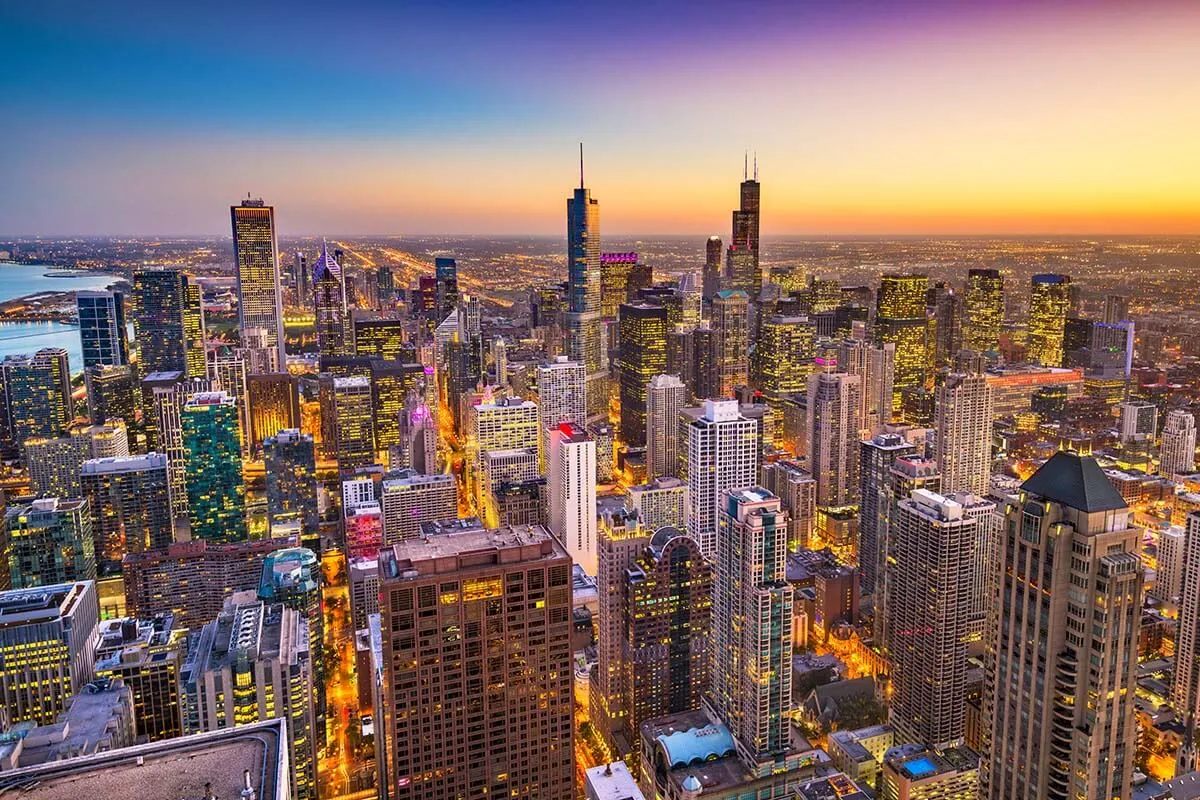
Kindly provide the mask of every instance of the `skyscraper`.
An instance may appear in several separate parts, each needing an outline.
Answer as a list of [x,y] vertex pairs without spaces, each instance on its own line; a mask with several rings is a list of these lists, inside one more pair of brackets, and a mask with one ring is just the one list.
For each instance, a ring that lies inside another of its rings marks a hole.
[[85,380],[89,417],[94,424],[102,425],[115,420],[123,420],[130,429],[136,425],[135,411],[137,406],[137,391],[132,367],[128,365],[118,366],[109,366],[99,365],[85,370]]
[[265,439],[285,430],[298,428],[301,423],[298,388],[296,378],[287,372],[251,374],[246,376],[246,384],[248,404],[250,451],[255,454],[261,453]]
[[203,392],[191,396],[181,411],[181,428],[183,445],[186,456],[186,485],[191,537],[222,543],[241,541],[247,537],[245,496],[238,426],[238,413],[236,401],[224,392]]
[[435,257],[435,297],[437,318],[439,322],[455,310],[459,301],[456,259],[448,257]]
[[621,716],[624,740],[636,746],[642,721],[700,708],[703,694],[708,688],[711,651],[713,574],[696,541],[675,528],[665,528],[655,533],[639,551],[630,566],[615,577],[622,610],[620,646],[626,666],[619,676],[624,682],[621,694],[628,706]]
[[74,417],[70,381],[70,371],[67,352],[64,348],[44,348],[31,355],[9,355],[0,362],[0,384],[3,388],[2,431],[6,448],[10,453],[19,454],[27,440],[58,437],[65,431]]
[[1070,277],[1058,274],[1036,274],[1032,278],[1028,328],[1027,360],[1048,367],[1062,367],[1064,358],[1064,332],[1070,304]]
[[1140,531],[1131,524],[1131,512],[1094,459],[1065,451],[1057,453],[1024,483],[1015,501],[1007,504],[1000,548],[998,606],[991,616],[990,659],[984,684],[990,756],[982,775],[980,796],[992,800],[1035,800],[1077,797],[1129,797],[1135,746],[1134,699],[1143,574],[1140,558]]
[[1178,474],[1189,473],[1195,471],[1196,427],[1194,414],[1187,411],[1175,409],[1168,412],[1162,433],[1159,470],[1160,474],[1169,477]]
[[122,366],[128,363],[127,337],[125,323],[124,293],[116,291],[101,291],[81,290],[76,292],[76,299],[84,369],[98,365]]
[[884,499],[887,516],[875,530],[877,555],[875,576],[874,609],[874,639],[886,655],[890,646],[890,623],[892,618],[888,604],[891,594],[887,584],[895,575],[887,569],[887,565],[898,561],[903,556],[895,545],[892,529],[900,500],[910,497],[913,491],[922,489],[937,493],[940,489],[940,478],[935,461],[916,455],[901,455],[896,457],[887,477],[885,487],[886,495]]
[[344,470],[373,464],[376,460],[376,454],[371,379],[364,377],[346,377],[333,379],[334,423],[336,455],[340,469]]
[[258,589],[258,599],[267,604],[279,603],[299,613],[306,623],[312,667],[312,690],[314,695],[316,715],[313,734],[319,736],[324,727],[326,699],[324,644],[324,619],[320,561],[314,551],[303,547],[282,548],[266,556]]
[[601,307],[602,317],[606,320],[613,320],[617,319],[618,307],[623,303],[636,301],[636,287],[630,285],[631,274],[639,261],[638,254],[634,252],[609,253],[601,252]]
[[842,339],[837,346],[837,365],[840,370],[861,379],[860,405],[861,423],[864,437],[869,437],[881,432],[891,420],[895,363],[895,345],[891,343],[876,345],[857,339]]
[[733,397],[736,387],[749,384],[749,349],[750,343],[749,312],[750,296],[743,290],[722,290],[714,299],[711,306],[713,355],[712,360],[719,398]]
[[188,494],[186,486],[187,466],[187,452],[184,442],[181,418],[183,407],[192,394],[211,390],[213,383],[210,379],[185,380],[183,371],[150,373],[142,381],[143,417],[148,449],[166,454],[171,481],[171,492],[174,514],[178,517],[187,514]]
[[[187,377],[192,379],[203,378],[207,376],[206,353],[206,327],[203,303],[203,294],[201,286],[196,277],[186,273],[181,273],[181,313],[184,353],[184,370]],[[279,347],[281,351],[283,346],[281,337]],[[245,343],[249,343],[251,337],[247,336]]]
[[921,488],[897,503],[888,534],[901,557],[885,566],[890,573],[886,582],[893,684],[889,719],[902,740],[944,748],[962,743],[966,703],[967,643],[977,567],[977,523],[958,502]]
[[316,798],[316,737],[321,734],[315,723],[313,662],[318,656],[310,651],[309,629],[302,613],[281,603],[258,602],[251,592],[235,594],[216,618],[203,627],[189,651],[183,674],[185,704],[190,713],[184,718],[186,734],[229,728],[278,717],[287,719],[289,766],[292,772],[293,797],[299,800]]
[[[522,797],[564,800],[574,798],[571,618],[571,558],[547,529],[531,527],[444,533],[425,541],[406,541],[381,554],[382,695],[388,699],[376,724],[388,757],[380,772],[393,800],[448,800],[468,796]],[[436,613],[438,627],[461,632],[431,656],[424,643],[428,612]],[[506,614],[505,635],[495,633],[494,613]]]
[[1182,551],[1179,557],[1181,568],[1180,583],[1182,591],[1179,607],[1179,626],[1177,635],[1172,694],[1172,704],[1178,716],[1186,720],[1194,720],[1200,713],[1200,511],[1191,511],[1186,518],[1183,532]]
[[979,352],[998,351],[1000,334],[1003,325],[1004,307],[1003,278],[997,269],[969,269],[964,295],[964,319],[962,328],[964,348]]
[[96,576],[96,563],[93,539],[93,518],[87,499],[61,499],[52,497],[34,500],[30,503],[8,506],[3,515],[5,543],[2,580],[12,589],[54,586],[63,583],[94,580]]
[[875,595],[877,588],[881,588],[886,539],[893,508],[893,499],[890,486],[892,469],[899,458],[917,454],[917,448],[898,433],[881,433],[860,444],[859,542],[858,555],[861,591],[866,595]]
[[318,351],[321,357],[334,357],[349,354],[352,350],[352,331],[347,302],[345,279],[342,268],[328,250],[327,244],[323,241],[321,252],[312,272],[312,290]]
[[139,373],[144,376],[157,372],[172,371],[187,372],[187,362],[183,321],[183,310],[185,302],[184,277],[178,270],[158,269],[135,272],[133,290],[135,335],[139,352]]
[[237,286],[239,330],[243,332],[251,328],[261,328],[267,331],[266,338],[268,346],[277,348],[280,368],[286,365],[285,343],[283,325],[282,296],[273,206],[267,206],[261,199],[253,200],[248,199],[231,208]]
[[620,344],[617,365],[620,377],[620,440],[632,448],[646,445],[647,425],[647,385],[654,376],[662,373],[666,368],[667,309],[656,304],[621,304],[619,312]]
[[807,378],[812,371],[815,352],[815,326],[807,316],[772,315],[761,321],[754,359],[754,385],[769,398],[778,400],[805,391]]
[[990,490],[993,406],[993,391],[983,374],[952,373],[937,390],[935,406],[936,456],[942,478],[942,489],[944,493],[964,491],[983,496]]
[[752,175],[747,171],[740,186],[740,204],[738,209],[732,212],[732,237],[728,252],[727,279],[729,289],[744,291],[751,302],[758,303],[762,289],[762,278],[760,266],[759,238],[760,226],[760,185],[757,179],[757,163]]
[[683,409],[680,413],[680,446],[687,440],[686,465],[688,492],[687,530],[698,543],[706,558],[715,559],[717,552],[717,518],[721,494],[728,490],[755,485],[758,481],[760,458],[758,446],[759,421],[742,416],[737,400],[706,400],[702,408]]
[[722,241],[719,236],[713,235],[706,241],[706,257],[702,275],[702,288],[704,301],[710,301],[722,287],[723,259],[724,255]]
[[794,588],[786,581],[787,515],[776,496],[758,487],[724,491],[721,495],[714,583],[711,692],[706,699],[717,718],[726,723],[738,745],[738,750],[755,775],[769,774],[789,748],[792,673],[791,662]]
[[573,561],[593,576],[597,571],[596,520],[597,516],[596,443],[579,424],[563,423],[550,436],[550,449],[547,459],[547,476],[550,511],[550,528],[564,544]]
[[472,468],[471,483],[475,490],[477,507],[482,508],[492,484],[486,468],[486,455],[490,451],[534,448],[534,466],[538,461],[536,449],[539,438],[539,407],[531,401],[510,398],[493,403],[484,403],[472,408],[473,428],[468,439],[468,466]]
[[801,548],[809,548],[817,516],[816,505],[816,483],[811,474],[796,461],[789,459],[781,459],[763,465],[763,483],[765,488],[780,499],[782,507],[789,513],[788,549],[793,552]]
[[882,275],[877,301],[875,324],[875,341],[879,344],[893,344],[895,348],[894,390],[898,394],[900,390],[922,388],[926,383],[927,353],[927,340],[926,297],[928,286],[928,277],[924,275]]
[[932,363],[936,369],[943,369],[951,365],[963,346],[964,297],[944,282],[938,281],[930,290],[930,315],[929,322],[933,329],[932,346],[926,349],[931,351]]
[[95,584],[91,580],[0,592],[0,613],[6,621],[0,628],[0,648],[6,655],[0,663],[0,711],[10,724],[31,721],[40,725],[51,725],[64,709],[67,700],[91,680],[94,661],[93,633],[99,620],[99,608]]
[[290,427],[266,438],[263,445],[266,482],[268,523],[271,527],[292,521],[299,521],[303,537],[316,536],[319,523],[318,501],[314,442],[311,435]]
[[679,411],[685,407],[687,396],[686,385],[676,376],[659,374],[652,377],[646,387],[645,413],[647,481],[663,476],[678,476],[680,472],[679,461]]
[[122,560],[127,553],[167,547],[175,540],[170,493],[170,480],[166,455],[154,452],[142,455],[94,459],[83,462],[80,473],[83,494],[90,502],[97,563],[101,574],[119,574]]
[[432,522],[456,517],[458,505],[456,480],[453,475],[444,474],[424,475],[408,471],[402,471],[394,477],[387,477],[382,481],[380,503],[382,507],[384,543],[389,546],[405,540],[420,538],[422,522]]
[[857,376],[834,371],[834,366],[818,358],[818,372],[809,377],[807,432],[809,467],[816,482],[816,502],[819,507],[834,507],[857,503],[858,483],[858,445],[860,438],[861,379]]
[[568,243],[567,310],[564,316],[568,354],[572,360],[584,366],[587,376],[588,419],[601,417],[607,411],[607,393],[602,388],[605,378],[601,338],[601,278],[599,212],[598,204],[584,185],[581,147],[580,186],[567,202],[567,235]]
[[563,422],[583,424],[587,416],[587,403],[585,395],[586,375],[583,365],[570,360],[565,356],[560,356],[552,362],[538,365],[536,373],[538,403],[541,419],[541,446],[543,457],[548,453],[549,435]]

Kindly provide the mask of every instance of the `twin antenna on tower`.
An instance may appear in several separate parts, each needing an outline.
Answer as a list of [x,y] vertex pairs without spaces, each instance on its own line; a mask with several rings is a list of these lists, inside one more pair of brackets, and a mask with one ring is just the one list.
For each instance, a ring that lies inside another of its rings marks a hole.
[[[750,180],[750,175],[749,167],[750,163],[750,155],[748,150],[744,152],[744,161],[743,180]],[[757,155],[755,151],[753,158],[753,180],[758,181],[757,160]]]

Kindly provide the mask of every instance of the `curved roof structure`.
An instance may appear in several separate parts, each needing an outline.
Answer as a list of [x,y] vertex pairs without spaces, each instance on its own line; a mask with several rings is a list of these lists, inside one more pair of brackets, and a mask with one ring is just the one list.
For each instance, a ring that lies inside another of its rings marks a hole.
[[677,731],[668,735],[660,735],[657,740],[672,768],[697,764],[725,757],[736,752],[733,738],[728,729],[721,723],[713,723],[701,728],[691,728],[685,731]]

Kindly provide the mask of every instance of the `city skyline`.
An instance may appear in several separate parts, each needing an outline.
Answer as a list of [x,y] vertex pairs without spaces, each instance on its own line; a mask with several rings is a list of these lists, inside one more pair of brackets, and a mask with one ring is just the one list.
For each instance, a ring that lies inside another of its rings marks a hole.
[[[105,14],[71,3],[48,9],[5,9],[3,18],[15,44],[4,55],[11,114],[3,166],[11,189],[0,202],[6,235],[212,235],[225,228],[218,210],[249,191],[280,207],[280,232],[547,234],[561,232],[561,193],[573,181],[577,141],[586,143],[588,185],[605,209],[604,235],[724,233],[744,152],[756,154],[764,192],[763,235],[1177,233],[1200,229],[1200,192],[1189,178],[1200,164],[1186,134],[1200,122],[1195,84],[1177,77],[1200,72],[1200,53],[1189,41],[1200,7],[1164,0],[1127,9],[1116,3],[984,4],[968,10],[931,0],[883,10],[870,3],[769,6],[744,15],[724,4],[564,10],[542,3],[501,11],[469,4],[453,9],[389,9],[373,2],[331,12],[266,4],[232,27],[219,6],[191,10],[130,7],[127,14]],[[337,59],[308,56],[322,47]]]

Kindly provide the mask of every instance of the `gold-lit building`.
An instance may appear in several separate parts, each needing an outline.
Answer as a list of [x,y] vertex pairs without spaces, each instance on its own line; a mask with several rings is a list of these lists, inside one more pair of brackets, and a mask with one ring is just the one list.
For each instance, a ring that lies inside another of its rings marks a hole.
[[997,269],[970,269],[966,283],[964,305],[964,319],[962,328],[963,348],[979,352],[995,351],[999,349],[999,341],[1004,315],[1003,277]]
[[334,378],[332,389],[333,411],[334,451],[340,468],[344,470],[369,465],[375,463],[376,451],[371,380],[365,377]]
[[648,382],[656,375],[661,374],[666,370],[666,348],[667,310],[661,306],[646,304],[622,304],[619,309],[620,340],[618,361],[620,404],[620,440],[627,445],[640,448],[646,444],[646,394]]
[[929,357],[927,337],[929,329],[926,308],[928,277],[924,275],[884,275],[877,296],[875,335],[876,343],[895,345],[894,393],[897,401],[901,390],[926,386]]
[[713,299],[711,307],[713,353],[711,363],[715,379],[713,389],[719,392],[713,397],[732,398],[737,387],[747,385],[749,381],[749,294],[740,290],[723,290]]
[[1033,275],[1029,311],[1027,350],[1027,360],[1048,367],[1063,367],[1066,319],[1070,306],[1069,292],[1071,283],[1069,276],[1057,274],[1039,274]]
[[808,317],[774,315],[762,321],[755,356],[755,384],[769,398],[780,398],[806,391],[807,378],[811,374],[815,352],[815,326]]
[[[260,327],[266,331],[266,345],[278,348],[278,364],[285,365],[282,300],[274,212],[274,207],[266,205],[261,199],[247,199],[237,206],[231,206],[231,215],[237,282],[239,331]],[[188,328],[189,322],[185,314],[184,327]]]

